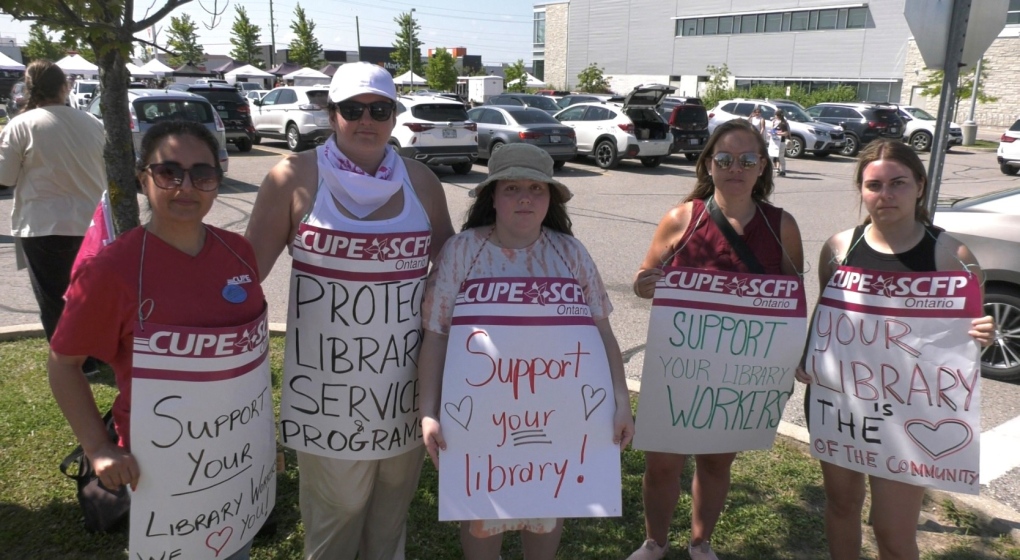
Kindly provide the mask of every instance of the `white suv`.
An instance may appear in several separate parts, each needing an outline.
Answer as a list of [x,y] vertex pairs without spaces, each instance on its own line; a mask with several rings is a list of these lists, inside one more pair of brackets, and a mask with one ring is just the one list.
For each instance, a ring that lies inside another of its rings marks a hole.
[[1001,135],[1000,139],[1000,143],[997,149],[997,162],[999,163],[1001,172],[1007,175],[1016,175],[1020,169],[1020,120],[1016,120],[1010,128]]
[[76,80],[69,92],[68,99],[71,107],[83,110],[87,107],[91,99],[99,89],[100,85],[100,81],[88,80]]
[[426,95],[415,95],[398,97],[396,123],[390,141],[401,156],[420,161],[428,165],[451,165],[455,173],[466,174],[470,172],[478,154],[478,144],[477,125],[469,119],[464,105],[449,98]]
[[258,101],[252,101],[251,114],[253,125],[256,130],[255,144],[259,144],[262,138],[285,139],[289,149],[296,152],[305,149],[311,143],[322,144],[332,133],[326,108],[329,90],[323,86],[289,86],[273,89]]
[[[904,121],[904,132],[903,139],[917,151],[931,151],[936,125],[936,118],[922,109],[911,106],[899,106],[900,119]],[[947,147],[963,144],[962,133],[962,129],[958,123],[951,122],[949,126]]]
[[791,136],[786,143],[786,156],[793,158],[801,157],[806,152],[811,152],[817,157],[826,157],[845,148],[845,132],[841,126],[821,122],[814,119],[797,102],[784,100],[739,99],[720,101],[715,108],[709,111],[709,133],[711,134],[720,123],[736,118],[748,118],[755,106],[760,108],[762,116],[767,121],[772,119],[777,109],[782,109],[790,127]]
[[593,156],[597,165],[604,170],[614,168],[622,158],[638,158],[645,167],[656,167],[669,155],[673,140],[669,127],[656,110],[663,98],[675,91],[674,87],[659,84],[640,85],[624,98],[614,98],[606,102],[573,104],[553,115],[557,120],[574,129],[576,135],[578,154]]

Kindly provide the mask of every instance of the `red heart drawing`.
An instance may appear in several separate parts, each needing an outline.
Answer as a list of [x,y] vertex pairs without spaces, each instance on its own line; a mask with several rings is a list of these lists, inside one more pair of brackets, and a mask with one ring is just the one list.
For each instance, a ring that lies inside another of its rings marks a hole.
[[232,536],[233,530],[231,526],[227,526],[217,532],[210,533],[207,537],[205,543],[207,547],[215,551],[215,557],[218,557],[220,553],[229,541]]
[[935,461],[955,453],[966,447],[973,438],[973,432],[970,426],[960,420],[952,419],[944,419],[934,424],[921,418],[904,422],[904,429],[911,440]]

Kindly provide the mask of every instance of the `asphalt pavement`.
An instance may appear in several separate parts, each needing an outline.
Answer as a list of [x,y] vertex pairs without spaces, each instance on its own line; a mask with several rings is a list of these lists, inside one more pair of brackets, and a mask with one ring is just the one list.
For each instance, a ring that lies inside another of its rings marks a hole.
[[[658,168],[646,169],[637,161],[623,161],[618,168],[607,172],[584,160],[569,162],[557,176],[576,194],[568,205],[576,236],[584,243],[597,264],[615,308],[610,320],[625,356],[627,376],[636,389],[641,375],[650,302],[633,296],[631,280],[644,255],[659,219],[694,186],[694,164],[673,156]],[[788,210],[800,224],[804,245],[807,297],[812,304],[817,298],[816,259],[822,244],[832,234],[860,223],[864,214],[851,181],[855,160],[838,156],[821,159],[810,156],[788,161],[788,177],[777,178],[773,203]],[[994,460],[997,468],[977,499],[956,496],[962,501],[1020,528],[1020,393],[1020,386],[984,379],[982,393],[982,464]],[[287,153],[283,144],[268,142],[243,155],[230,147],[230,170],[207,222],[243,234],[261,181],[268,169]],[[39,332],[37,310],[26,271],[15,268],[13,238],[0,234],[0,274],[4,288],[0,297],[0,338],[26,332]],[[942,180],[942,194],[970,196],[1016,186],[1017,178],[1000,174],[993,151],[956,147],[947,154]],[[458,230],[471,200],[466,192],[484,177],[486,167],[477,164],[468,175],[454,175],[447,166],[435,169],[443,184],[455,226]],[[290,257],[284,253],[263,285],[270,307],[270,321],[282,324],[286,318]],[[802,390],[800,386],[784,412],[783,434],[803,440],[807,437],[802,411]],[[11,214],[12,193],[0,191],[0,214]],[[980,130],[979,138],[997,141],[1000,131]]]

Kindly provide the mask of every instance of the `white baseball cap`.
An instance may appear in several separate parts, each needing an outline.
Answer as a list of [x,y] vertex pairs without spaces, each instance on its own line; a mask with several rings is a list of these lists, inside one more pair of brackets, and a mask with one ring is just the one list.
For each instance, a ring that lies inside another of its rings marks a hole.
[[361,94],[376,94],[396,101],[397,96],[393,80],[389,72],[380,66],[365,62],[355,62],[341,65],[334,74],[331,80],[328,99],[336,104]]

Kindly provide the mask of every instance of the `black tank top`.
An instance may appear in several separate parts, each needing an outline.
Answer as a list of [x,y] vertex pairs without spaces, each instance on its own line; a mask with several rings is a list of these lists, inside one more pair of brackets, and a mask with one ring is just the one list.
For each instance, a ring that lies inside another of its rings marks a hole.
[[929,272],[937,270],[935,254],[937,236],[944,230],[934,226],[925,225],[926,233],[916,245],[903,253],[893,254],[887,254],[876,251],[867,243],[866,239],[862,239],[865,225],[855,227],[850,246],[850,251],[843,261],[844,265],[867,269],[894,272]]

